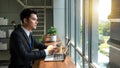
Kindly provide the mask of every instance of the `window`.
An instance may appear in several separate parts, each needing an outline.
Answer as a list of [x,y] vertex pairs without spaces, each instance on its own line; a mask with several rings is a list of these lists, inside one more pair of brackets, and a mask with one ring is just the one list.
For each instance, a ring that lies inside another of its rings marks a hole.
[[[99,12],[99,18],[98,22],[99,20],[98,27],[98,34],[99,32],[98,37],[99,37],[98,42],[98,63],[100,67],[107,67],[107,66],[109,62],[109,44],[108,46],[107,42],[109,38],[110,32],[110,22],[108,20],[108,15],[110,14],[111,6],[111,0],[100,0],[99,3],[99,10],[98,8]],[[107,3],[107,5],[103,5],[106,4]],[[100,60],[103,59],[105,60]]]
[[[65,6],[66,4],[65,9],[66,7],[65,11],[66,25],[65,24],[66,31],[67,31],[65,35],[72,41],[69,50],[71,57],[75,63],[77,67],[77,68],[81,67],[84,68],[88,68],[96,66],[97,68],[99,59],[98,54],[99,56],[99,54],[98,50],[99,52],[99,44],[98,46],[99,40],[99,35],[98,33],[99,29],[98,31],[99,21],[98,9],[99,1],[101,0],[66,0],[65,3],[66,1]],[[102,38],[101,36],[100,38]],[[101,67],[100,65],[99,67]]]

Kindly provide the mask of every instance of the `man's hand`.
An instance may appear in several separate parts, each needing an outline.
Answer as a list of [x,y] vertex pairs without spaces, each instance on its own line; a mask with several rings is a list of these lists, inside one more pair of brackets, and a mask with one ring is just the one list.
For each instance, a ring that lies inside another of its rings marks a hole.
[[53,53],[57,47],[52,45],[49,45],[47,48],[48,53],[50,54],[48,55],[52,54],[53,54]]

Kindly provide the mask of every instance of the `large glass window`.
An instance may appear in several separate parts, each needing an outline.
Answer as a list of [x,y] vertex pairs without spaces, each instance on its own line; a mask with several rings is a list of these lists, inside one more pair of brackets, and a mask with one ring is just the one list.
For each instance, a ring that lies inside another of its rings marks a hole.
[[[65,37],[67,38],[68,36],[68,18],[69,20],[68,15],[69,15],[68,8],[68,0],[65,0],[65,23],[66,21],[65,26]],[[67,41],[67,40],[66,38],[66,43]]]
[[74,2],[75,4],[74,0],[70,0],[71,2],[71,11],[70,9],[71,13],[71,20],[70,18],[71,22],[70,20],[71,26],[71,40],[74,45],[75,37],[75,6]]
[[[91,45],[90,49],[91,47],[91,59],[92,63],[96,63],[97,65],[98,59],[98,51],[97,53],[98,49],[98,7],[99,3],[98,5],[99,1],[100,0],[93,0],[91,4],[91,9],[92,7],[91,13],[92,13],[90,17],[93,17],[91,19],[91,23],[88,25],[91,27],[91,33],[90,31],[91,36],[90,34],[91,40],[90,38],[91,42],[90,40]],[[92,26],[90,26],[90,25],[91,25]]]
[[[109,21],[104,21],[106,22],[101,21],[100,19],[99,12],[104,12],[108,11],[105,9],[104,11],[103,9],[99,10],[98,5],[99,7],[102,0],[67,0],[65,1],[66,7],[65,11],[66,13],[66,22],[67,24],[65,25],[66,29],[66,35],[70,40],[71,38],[71,47],[70,45],[69,50],[71,57],[75,63],[77,67],[78,68],[80,67],[84,68],[88,68],[92,66],[94,66],[93,67],[98,65],[101,68],[104,66],[101,66],[99,58],[102,59],[106,59],[105,63],[106,62],[108,62],[109,57],[108,57],[109,49],[109,45],[105,42],[108,40],[109,36]],[[110,0],[103,0],[103,2],[111,3],[110,2]],[[107,58],[103,58],[103,52],[107,57]],[[107,7],[103,5],[105,3],[102,3],[102,6],[104,6],[100,8],[104,8]],[[100,14],[102,16],[104,17],[104,14]],[[110,5],[108,4],[109,7],[110,9]]]
[[75,34],[76,40],[75,39],[76,44],[76,47],[79,47],[82,51],[82,0],[75,0],[75,4],[76,2],[75,7],[76,7],[75,10],[75,24],[76,22],[75,27],[75,32],[76,36]]
[[81,63],[83,63],[82,58],[78,52],[76,54],[76,60],[77,58],[76,63],[76,68],[83,68],[83,64]]
[[71,47],[71,58],[75,64],[75,56],[76,58],[75,54],[75,50],[72,44]]
[[[109,45],[107,43],[108,40],[110,35],[110,22],[108,20],[108,15],[110,14],[111,10],[111,0],[100,0],[99,3],[99,10],[98,8],[99,12],[99,18],[98,29],[99,37],[98,42],[99,40],[98,45],[98,63],[101,68],[107,68],[107,66],[109,62]],[[103,59],[105,60],[100,60]],[[107,6],[106,4],[107,2]]]
[[84,44],[83,42],[84,46],[85,56],[88,57],[88,27],[89,19],[88,21],[89,13],[88,15],[89,11],[89,1],[87,0],[83,0],[83,18],[84,16],[83,21],[83,23],[84,27],[83,25],[84,31]]

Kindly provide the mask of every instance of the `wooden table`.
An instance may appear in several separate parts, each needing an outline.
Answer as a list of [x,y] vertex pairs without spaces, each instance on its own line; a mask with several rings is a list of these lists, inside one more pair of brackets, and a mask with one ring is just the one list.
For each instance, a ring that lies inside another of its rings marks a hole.
[[[44,59],[38,60],[37,59],[33,65],[33,68],[75,68],[75,64],[71,61],[71,59],[69,55],[67,55],[64,61],[44,61]],[[51,45],[62,44],[61,41],[56,41],[58,42],[45,42],[45,45]]]
[[66,56],[65,60],[63,61],[44,61],[44,59],[40,60],[38,60],[34,63],[33,68],[75,68],[75,65],[71,60],[70,56]]

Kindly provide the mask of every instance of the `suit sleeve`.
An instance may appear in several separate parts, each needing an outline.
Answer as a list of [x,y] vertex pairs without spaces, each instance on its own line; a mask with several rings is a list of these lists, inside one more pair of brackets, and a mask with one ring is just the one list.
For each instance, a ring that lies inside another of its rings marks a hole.
[[47,48],[48,47],[39,42],[35,39],[33,37],[34,48],[38,48],[38,49],[42,50]]
[[[31,52],[28,50],[29,48],[27,50],[27,46],[26,48],[27,44],[26,45],[25,40],[22,35],[19,34],[19,33],[16,33],[12,34],[10,39],[11,43],[10,43],[12,48],[16,55],[22,58],[23,60],[28,61],[28,62],[34,60],[32,59],[37,59],[44,58],[46,55],[44,50],[36,51]],[[44,48],[43,46],[42,48]]]

